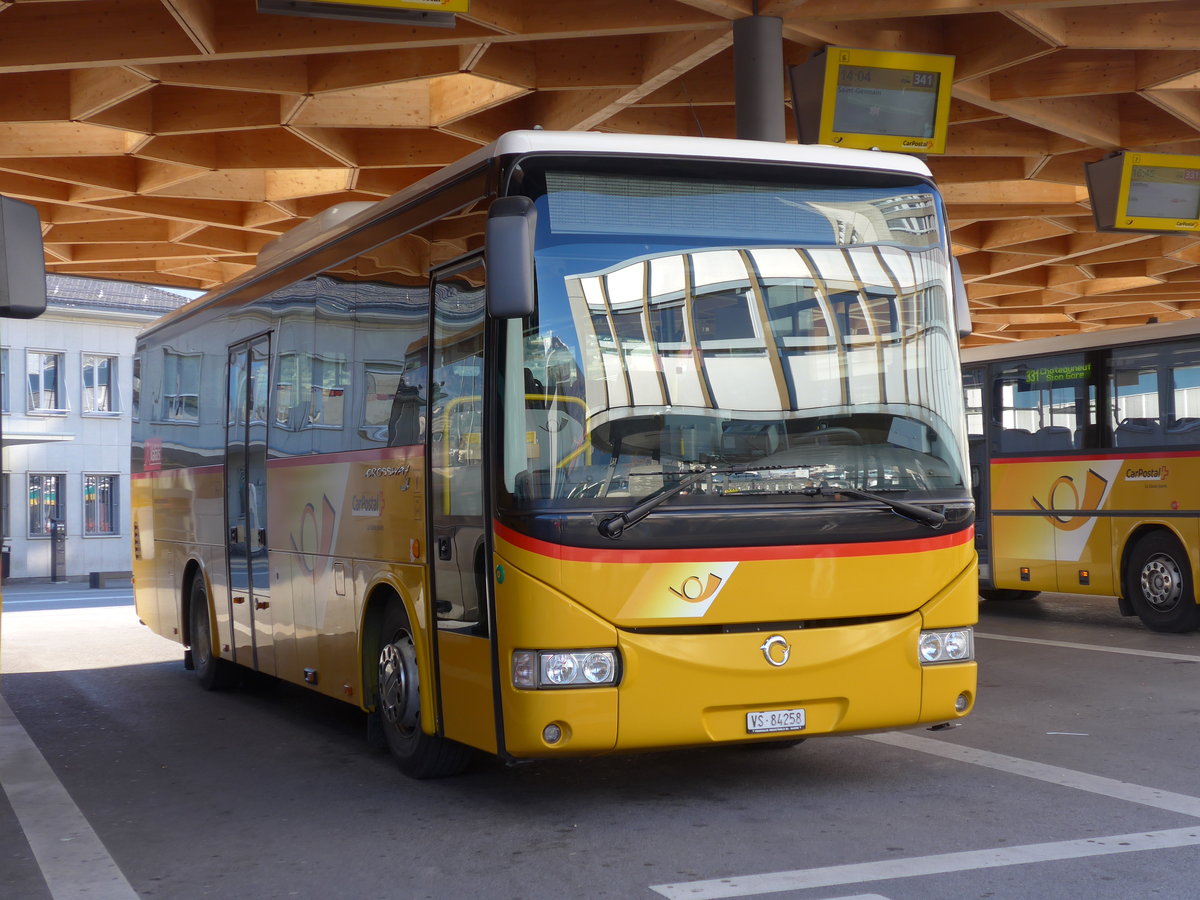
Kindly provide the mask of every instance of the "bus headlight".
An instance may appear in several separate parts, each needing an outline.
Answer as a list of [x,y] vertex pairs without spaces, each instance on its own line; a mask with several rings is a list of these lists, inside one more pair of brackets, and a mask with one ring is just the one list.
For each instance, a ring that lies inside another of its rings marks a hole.
[[520,650],[514,651],[512,661],[512,682],[515,688],[532,690],[547,688],[571,688],[615,685],[618,679],[619,657],[616,649],[592,649],[588,650],[558,650],[548,651]]
[[968,661],[974,659],[973,636],[973,629],[968,627],[959,629],[922,631],[918,643],[918,656],[920,664],[932,664]]

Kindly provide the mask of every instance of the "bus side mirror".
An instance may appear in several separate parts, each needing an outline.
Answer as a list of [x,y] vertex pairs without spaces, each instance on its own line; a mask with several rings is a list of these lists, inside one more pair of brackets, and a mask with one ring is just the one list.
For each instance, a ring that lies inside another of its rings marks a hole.
[[490,206],[486,228],[487,304],[489,314],[498,318],[516,318],[531,315],[535,307],[535,283],[533,250],[537,213],[532,201],[523,195],[498,198]]
[[47,307],[44,255],[40,221],[36,208],[29,204],[0,195],[0,317],[30,319],[39,316]]
[[972,333],[972,326],[967,293],[959,262],[955,257],[951,256],[953,298],[956,323],[959,337],[963,339]]

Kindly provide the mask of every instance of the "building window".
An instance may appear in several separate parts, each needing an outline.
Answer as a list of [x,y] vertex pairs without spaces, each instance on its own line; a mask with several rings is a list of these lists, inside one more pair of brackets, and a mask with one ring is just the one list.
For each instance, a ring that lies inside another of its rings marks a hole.
[[27,351],[28,411],[33,412],[44,412],[61,413],[67,411],[66,397],[62,384],[64,354],[59,352]]
[[52,532],[52,520],[63,518],[65,475],[59,474],[32,474],[28,476],[29,536],[50,536]]
[[7,347],[0,349],[0,411],[9,413],[8,389],[9,355]]
[[6,541],[10,536],[10,501],[11,479],[9,474],[5,473],[0,478],[0,530],[2,530],[2,536]]
[[132,419],[137,422],[140,418],[141,386],[141,357],[135,357],[132,362]]
[[113,535],[118,533],[117,514],[117,475],[98,475],[84,474],[84,535]]
[[163,419],[171,421],[198,422],[199,416],[199,398],[202,354],[180,354],[166,349],[164,353],[163,397]]
[[114,395],[117,357],[103,355],[84,353],[82,359],[83,411],[90,413],[109,413],[117,411]]

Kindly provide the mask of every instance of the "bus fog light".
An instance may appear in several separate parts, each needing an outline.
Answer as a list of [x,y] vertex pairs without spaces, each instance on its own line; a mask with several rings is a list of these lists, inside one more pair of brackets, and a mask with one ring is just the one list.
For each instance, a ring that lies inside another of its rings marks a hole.
[[955,702],[955,708],[956,712],[961,713],[965,712],[968,708],[970,704],[970,698],[968,694],[964,692],[959,694]]
[[549,723],[543,730],[542,737],[546,744],[556,744],[562,739],[562,729],[557,723]]
[[918,643],[918,657],[921,664],[933,664],[968,661],[974,658],[972,628],[922,631]]

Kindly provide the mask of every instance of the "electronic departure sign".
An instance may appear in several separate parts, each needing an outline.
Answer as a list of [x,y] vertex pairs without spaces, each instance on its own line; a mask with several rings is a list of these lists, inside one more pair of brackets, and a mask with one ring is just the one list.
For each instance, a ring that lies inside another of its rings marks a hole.
[[1175,232],[1200,232],[1200,156],[1127,152],[1121,151],[1097,162],[1084,165],[1097,231]]
[[789,71],[798,133],[802,142],[910,153],[943,153],[945,149],[954,57],[944,55],[829,47]]

